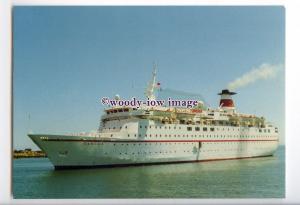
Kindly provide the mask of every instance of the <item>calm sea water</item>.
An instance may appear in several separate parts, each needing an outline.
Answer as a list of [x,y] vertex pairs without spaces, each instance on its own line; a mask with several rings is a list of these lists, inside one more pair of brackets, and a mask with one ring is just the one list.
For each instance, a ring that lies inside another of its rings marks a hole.
[[67,170],[55,171],[52,166],[49,160],[45,158],[29,159],[15,159],[13,162],[13,192],[14,198],[283,198],[285,195],[285,147],[281,145],[273,157],[258,158],[238,160],[216,161],[212,162],[160,165],[133,167],[112,168],[79,170]]

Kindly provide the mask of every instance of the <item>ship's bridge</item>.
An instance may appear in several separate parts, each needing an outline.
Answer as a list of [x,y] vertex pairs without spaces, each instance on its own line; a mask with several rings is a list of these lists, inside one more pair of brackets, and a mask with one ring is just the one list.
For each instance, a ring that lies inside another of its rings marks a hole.
[[102,117],[103,120],[108,120],[121,119],[128,118],[132,116],[139,115],[144,113],[142,109],[135,108],[129,107],[115,107],[107,109],[105,111],[106,114],[103,116]]

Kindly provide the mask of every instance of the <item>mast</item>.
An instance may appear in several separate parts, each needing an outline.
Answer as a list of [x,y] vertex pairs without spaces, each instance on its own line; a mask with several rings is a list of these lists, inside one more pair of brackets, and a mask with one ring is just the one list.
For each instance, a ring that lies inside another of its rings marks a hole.
[[147,89],[146,87],[145,94],[148,99],[149,97],[149,100],[155,100],[156,98],[154,93],[156,86],[157,88],[156,81],[157,66],[154,62],[153,66],[152,77],[148,84]]

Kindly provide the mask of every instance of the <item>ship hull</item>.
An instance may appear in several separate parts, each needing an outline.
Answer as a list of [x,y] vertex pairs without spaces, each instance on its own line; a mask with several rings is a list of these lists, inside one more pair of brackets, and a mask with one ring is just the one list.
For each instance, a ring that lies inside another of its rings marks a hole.
[[47,154],[47,156],[56,169],[103,167],[131,166],[136,165],[146,165],[176,163],[197,162],[220,160],[237,159],[272,156],[278,147],[278,140],[270,139],[259,140],[255,139],[210,139],[204,138],[180,140],[132,140],[110,139],[103,139],[92,137],[57,135],[46,135],[37,134],[28,136]]
[[171,164],[190,163],[208,162],[215,161],[234,160],[248,159],[253,158],[257,158],[270,157],[274,155],[272,154],[273,155],[259,156],[248,157],[230,158],[220,158],[216,159],[198,160],[178,161],[162,162],[158,162],[138,163],[122,164],[118,164],[98,165],[69,165],[65,166],[65,165],[54,166],[56,170],[76,169],[82,169],[101,168],[106,168],[121,167],[140,166],[162,165],[167,164]]

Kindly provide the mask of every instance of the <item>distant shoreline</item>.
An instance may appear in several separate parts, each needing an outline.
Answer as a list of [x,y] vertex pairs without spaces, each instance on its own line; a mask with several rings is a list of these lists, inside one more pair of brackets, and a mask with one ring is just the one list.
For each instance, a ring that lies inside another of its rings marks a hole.
[[22,158],[43,158],[47,157],[45,153],[41,151],[33,151],[30,149],[27,149],[23,150],[14,150],[13,154],[13,158],[15,159]]

